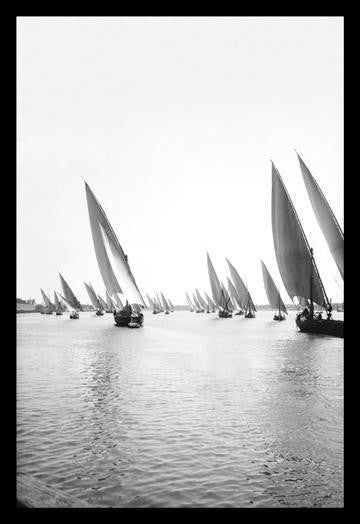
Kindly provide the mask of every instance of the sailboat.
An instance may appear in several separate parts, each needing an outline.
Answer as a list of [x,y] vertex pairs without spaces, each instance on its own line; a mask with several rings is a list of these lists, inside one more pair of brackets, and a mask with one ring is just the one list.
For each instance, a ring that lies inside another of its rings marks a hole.
[[195,288],[196,297],[200,305],[201,309],[207,313],[210,313],[209,307],[207,303],[203,298],[198,290],[198,289]]
[[285,314],[288,314],[285,305],[282,300],[280,295],[279,288],[277,288],[264,262],[261,259],[262,270],[265,289],[269,302],[272,308],[278,312],[274,314],[273,320],[280,321],[285,320]]
[[165,314],[170,314],[170,307],[168,303],[162,292],[160,293],[162,301],[162,305],[164,309]]
[[150,308],[154,309],[153,310],[153,314],[157,314],[158,312],[157,308],[156,308],[154,300],[152,299],[151,298],[148,294],[146,294],[149,304]]
[[56,314],[57,316],[61,316],[63,313],[61,306],[61,304],[55,291],[54,289],[54,298]]
[[167,297],[167,301],[170,307],[170,312],[174,312],[174,310],[175,310],[173,305],[170,299],[168,298]]
[[61,283],[64,295],[60,295],[62,298],[69,306],[72,310],[70,314],[70,319],[78,319],[79,317],[78,311],[83,311],[82,307],[80,303],[73,292],[68,284],[65,280],[59,272],[59,274]]
[[129,264],[128,257],[124,252],[106,215],[100,204],[86,182],[85,183],[86,193],[90,223],[95,252],[99,268],[101,274],[107,291],[111,297],[113,297],[117,304],[120,299],[118,294],[121,294],[126,300],[126,304],[120,309],[114,311],[115,326],[140,327],[145,319],[141,309],[146,306],[135,280]]
[[190,310],[190,312],[194,312],[195,311],[195,307],[193,305],[187,292],[185,292],[186,297]]
[[193,299],[195,306],[195,312],[198,313],[203,313],[204,311],[204,310],[199,302],[197,298],[193,292],[192,297],[193,295]]
[[221,285],[214,268],[209,255],[207,252],[207,261],[208,273],[210,282],[210,286],[214,302],[219,309],[218,314],[220,318],[228,318],[232,317],[232,315],[229,308],[230,304],[230,298],[225,289],[223,285]]
[[[289,296],[293,300],[295,296],[309,301],[309,308],[305,307],[303,311],[296,316],[296,324],[300,331],[305,332],[343,337],[343,321],[331,319],[331,304],[328,298],[314,259],[313,250],[309,245],[298,216],[278,170],[272,162],[272,227],[275,252],[280,273],[285,287]],[[327,319],[322,319],[321,313],[314,313],[314,304],[327,310]]]
[[241,307],[245,308],[244,318],[255,318],[256,309],[249,291],[247,287],[241,278],[236,268],[232,265],[228,259],[226,259],[230,272],[232,280],[240,300]]
[[238,293],[234,285],[231,280],[227,277],[228,287],[229,293],[234,303],[234,310],[237,310],[234,315],[244,315],[243,307]]
[[108,306],[107,307],[107,302],[102,298],[100,294],[98,294],[97,297],[101,305],[101,310],[100,314],[104,315],[104,313]]
[[204,292],[205,297],[207,301],[210,310],[213,314],[215,311],[216,306],[215,304],[206,292]]
[[49,298],[41,288],[41,292],[45,305],[45,314],[52,315],[54,310],[55,310],[55,307],[51,302]]
[[102,316],[104,314],[102,306],[90,282],[88,284],[84,282],[85,287],[91,302],[93,306],[96,311],[96,315],[98,316]]

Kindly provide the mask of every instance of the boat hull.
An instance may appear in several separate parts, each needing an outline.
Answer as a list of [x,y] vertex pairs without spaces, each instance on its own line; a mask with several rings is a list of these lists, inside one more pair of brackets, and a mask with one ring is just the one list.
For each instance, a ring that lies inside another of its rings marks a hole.
[[144,318],[142,314],[140,315],[131,315],[127,316],[118,314],[114,314],[115,325],[119,327],[140,327],[143,323]]
[[307,333],[321,334],[343,338],[344,338],[344,321],[329,319],[331,320],[323,319],[325,320],[307,319],[300,318],[296,317],[296,324],[300,331]]
[[255,314],[251,313],[247,313],[246,315],[245,313],[245,318],[255,318]]
[[96,312],[96,316],[103,316],[104,314],[104,312],[100,310],[97,310]]
[[232,313],[225,311],[219,311],[219,318],[232,318]]

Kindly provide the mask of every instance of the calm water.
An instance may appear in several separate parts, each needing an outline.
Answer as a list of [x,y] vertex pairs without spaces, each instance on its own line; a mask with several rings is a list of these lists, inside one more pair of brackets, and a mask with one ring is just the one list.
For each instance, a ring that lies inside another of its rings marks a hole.
[[294,322],[295,312],[290,312],[286,322],[273,322],[271,312],[259,312],[256,319],[218,319],[215,314],[200,314],[178,311],[170,315],[146,313],[144,327],[140,329],[115,328],[110,313],[99,318],[92,313],[82,313],[78,321],[70,320],[67,313],[60,317],[36,314],[17,314],[17,451],[18,471],[28,474],[94,505],[108,507],[275,507],[309,506],[334,507],[343,505],[343,339],[298,333]]

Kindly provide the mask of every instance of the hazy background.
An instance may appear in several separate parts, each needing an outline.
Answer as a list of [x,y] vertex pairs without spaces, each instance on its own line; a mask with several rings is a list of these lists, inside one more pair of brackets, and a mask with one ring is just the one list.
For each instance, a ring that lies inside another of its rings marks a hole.
[[[57,271],[61,272],[81,301],[89,303],[83,280],[90,281],[98,292],[104,294],[104,287],[97,264],[91,235],[83,176],[103,207],[126,253],[142,294],[162,290],[175,303],[185,303],[185,290],[210,290],[205,256],[208,250],[220,279],[227,280],[227,256],[247,281],[255,303],[267,303],[259,258],[263,259],[276,283],[280,280],[273,245],[271,222],[271,158],[278,168],[298,212],[315,257],[329,297],[342,300],[341,279],[315,218],[307,195],[294,148],[299,152],[323,191],[338,220],[343,228],[343,21],[341,17],[134,17],[18,17],[17,91],[18,161],[17,186],[17,297],[41,299],[40,290],[61,290]],[[284,301],[290,301],[281,283]]]

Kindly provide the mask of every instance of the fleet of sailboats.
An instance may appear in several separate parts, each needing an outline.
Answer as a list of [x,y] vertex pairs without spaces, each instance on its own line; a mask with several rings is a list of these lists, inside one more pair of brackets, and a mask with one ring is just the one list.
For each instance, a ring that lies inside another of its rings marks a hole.
[[[316,264],[313,250],[310,246],[292,201],[278,170],[272,161],[271,220],[275,254],[282,282],[291,300],[296,299],[302,311],[296,315],[296,324],[299,331],[343,337],[343,321],[333,319],[331,302],[327,295]],[[91,231],[97,263],[105,286],[105,301],[94,289],[90,282],[84,282],[89,299],[98,316],[103,316],[105,312],[113,314],[116,326],[140,327],[144,320],[143,309],[147,307],[131,270],[128,259],[103,209],[86,181],[85,188]],[[227,287],[218,278],[208,252],[207,267],[211,293],[201,292],[196,287],[191,296],[185,291],[186,299],[190,312],[203,313],[218,312],[219,318],[230,318],[234,315],[255,318],[256,308],[247,285],[233,264],[226,258],[230,276],[226,276]],[[342,279],[344,275],[343,253],[344,249],[344,236],[333,212],[318,184],[300,155],[296,152],[305,186],[314,213]],[[64,311],[70,310],[70,318],[79,318],[79,313],[83,308],[63,276],[59,273],[63,294],[54,291],[54,304],[41,288],[41,293],[44,303],[41,313],[62,315]],[[262,275],[267,298],[274,313],[273,320],[282,321],[288,313],[280,292],[264,262],[261,260]],[[173,303],[162,291],[154,296],[145,295],[154,315],[163,312],[168,315],[175,310]],[[325,309],[327,319],[321,318]]]

